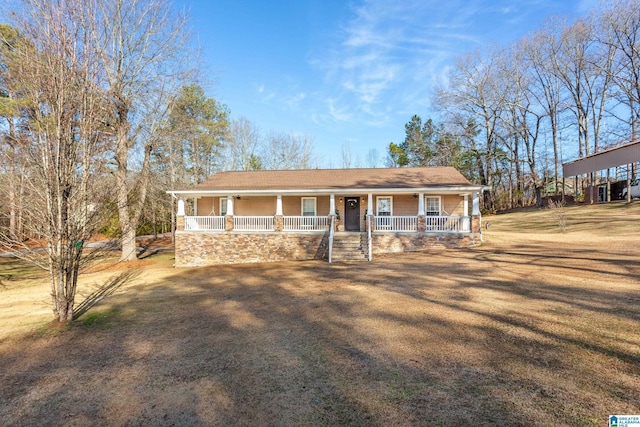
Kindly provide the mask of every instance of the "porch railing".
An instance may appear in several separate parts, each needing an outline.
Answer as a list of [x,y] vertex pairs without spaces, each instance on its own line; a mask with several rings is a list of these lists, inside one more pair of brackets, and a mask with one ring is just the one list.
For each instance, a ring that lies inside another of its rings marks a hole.
[[453,232],[470,232],[470,217],[466,216],[426,216],[426,231]]
[[329,216],[283,216],[283,227],[284,231],[320,231],[328,229],[329,225]]
[[375,231],[417,231],[417,216],[375,216]]
[[225,227],[225,217],[221,216],[185,216],[185,230],[192,231],[200,230],[203,231],[224,231]]
[[[470,232],[471,221],[469,216],[425,216],[425,232]],[[326,230],[330,227],[329,216],[283,216],[283,231],[321,231]],[[380,232],[416,232],[418,227],[418,216],[376,216],[374,230]],[[234,216],[233,231],[275,231],[275,223],[274,216]],[[225,231],[225,216],[185,216],[185,231]]]
[[[470,217],[466,216],[426,216],[425,219],[426,232],[470,232]],[[417,231],[418,224],[417,220],[418,216],[375,216],[375,231],[387,231],[394,232],[403,231]]]
[[274,231],[275,228],[274,223],[274,216],[234,216],[234,231]]

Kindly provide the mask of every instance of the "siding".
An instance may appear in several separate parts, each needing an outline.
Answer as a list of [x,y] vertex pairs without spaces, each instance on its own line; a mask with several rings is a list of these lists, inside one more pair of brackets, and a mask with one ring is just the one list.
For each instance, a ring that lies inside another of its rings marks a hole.
[[197,212],[194,214],[197,216],[211,216],[219,214],[218,209],[219,205],[217,204],[214,205],[214,197],[204,197],[197,200]]
[[[266,216],[275,215],[276,209],[276,196],[265,196],[263,197],[244,197],[239,200],[234,199],[234,211],[236,215],[247,216],[253,215],[260,216]],[[397,216],[408,216],[417,215],[418,209],[418,199],[410,195],[393,195],[393,213]],[[441,201],[444,215],[448,214],[454,216],[464,216],[463,207],[463,197],[456,195],[443,195]],[[219,203],[220,197],[204,197],[198,199],[198,210],[196,214],[202,216],[219,215]],[[283,216],[296,216],[301,215],[301,196],[282,196]],[[329,215],[330,197],[326,196],[317,196],[317,216]],[[341,218],[344,218],[344,202],[339,202],[342,197],[344,201],[344,196],[336,196],[336,208],[340,213]],[[367,208],[367,195],[357,195],[365,202],[360,202],[361,217],[363,217]],[[375,214],[377,196],[386,196],[383,194],[375,195],[373,205]],[[469,197],[469,204],[472,202]]]

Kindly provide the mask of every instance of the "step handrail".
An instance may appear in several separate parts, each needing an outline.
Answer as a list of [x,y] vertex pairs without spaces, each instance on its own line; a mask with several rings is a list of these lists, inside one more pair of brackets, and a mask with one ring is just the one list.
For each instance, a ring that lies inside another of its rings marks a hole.
[[367,232],[368,246],[368,260],[372,262],[372,240],[371,223],[371,219],[372,215],[367,215],[366,228]]
[[328,262],[332,264],[332,250],[334,237],[335,219],[335,215],[331,215],[331,222],[329,232],[329,239],[328,258]]

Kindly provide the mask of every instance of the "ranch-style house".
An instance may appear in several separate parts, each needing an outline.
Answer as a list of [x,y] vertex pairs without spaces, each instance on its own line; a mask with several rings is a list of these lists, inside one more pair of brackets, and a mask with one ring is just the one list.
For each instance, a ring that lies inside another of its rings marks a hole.
[[189,189],[168,191],[178,202],[175,239],[175,267],[291,260],[321,259],[329,261],[370,261],[376,254],[421,250],[437,247],[457,247],[477,245],[481,240],[480,194],[487,188],[471,183],[453,167],[426,167],[422,168],[385,168],[235,171],[216,173],[205,181]]

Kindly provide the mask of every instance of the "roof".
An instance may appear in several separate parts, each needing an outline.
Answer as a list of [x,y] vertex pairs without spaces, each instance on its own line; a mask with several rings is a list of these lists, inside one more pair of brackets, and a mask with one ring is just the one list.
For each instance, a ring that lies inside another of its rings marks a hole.
[[472,190],[479,191],[481,187],[470,183],[462,174],[453,167],[419,167],[417,168],[382,168],[336,169],[283,170],[231,171],[216,173],[203,182],[187,190],[179,191],[170,191],[170,193],[192,193],[263,192],[324,191],[343,191],[387,189],[410,190],[437,188],[443,188]]
[[571,162],[563,163],[563,175],[565,178],[603,170],[640,161],[640,141],[635,141],[624,145],[606,150],[580,158]]

